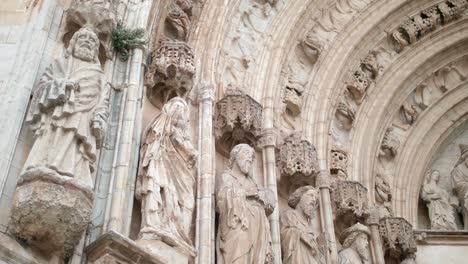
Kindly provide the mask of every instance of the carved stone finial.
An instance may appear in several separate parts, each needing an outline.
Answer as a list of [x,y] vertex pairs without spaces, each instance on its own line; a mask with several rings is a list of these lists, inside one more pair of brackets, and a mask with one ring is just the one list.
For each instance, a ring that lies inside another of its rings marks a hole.
[[330,171],[333,177],[337,180],[346,180],[348,177],[347,173],[348,157],[347,152],[344,150],[339,148],[335,148],[331,150],[331,160]]
[[184,42],[167,40],[161,42],[160,46],[152,53],[152,60],[149,65],[149,69],[146,75],[147,97],[153,105],[160,107],[174,97],[180,97],[185,98],[188,92],[192,89],[193,81],[193,77],[195,73],[194,55],[191,47]]
[[280,169],[281,175],[290,177],[292,182],[294,182],[294,186],[293,190],[304,185],[313,185],[315,182],[315,177],[319,171],[316,149],[309,141],[302,139],[300,133],[294,133],[286,138],[281,146],[279,146],[278,154],[278,165]]
[[369,205],[367,195],[367,189],[361,183],[354,181],[337,181],[332,186],[332,206],[334,210],[336,219],[342,216],[343,222],[349,222],[349,224],[355,223],[359,220],[363,220],[367,218],[369,214]]
[[406,219],[399,217],[388,217],[380,219],[379,229],[380,233],[383,238],[384,246],[387,255],[398,261],[402,261],[407,256],[416,252],[417,248],[412,226]]
[[226,90],[225,97],[216,103],[215,114],[215,130],[216,144],[217,148],[223,155],[228,156],[231,149],[236,145],[241,143],[245,143],[253,146],[257,146],[257,141],[261,134],[262,108],[261,104],[256,101],[251,97],[238,88],[230,87]]

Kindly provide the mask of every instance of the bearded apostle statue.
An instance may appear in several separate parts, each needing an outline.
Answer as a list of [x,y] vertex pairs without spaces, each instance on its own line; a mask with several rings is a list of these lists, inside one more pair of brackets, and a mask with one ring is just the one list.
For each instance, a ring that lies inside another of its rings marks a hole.
[[368,227],[359,223],[357,223],[343,231],[340,238],[343,247],[339,254],[339,264],[368,264],[372,263],[368,244],[370,233],[370,231]]
[[273,263],[274,257],[269,224],[267,216],[273,212],[274,206],[274,193],[269,189],[260,187],[256,184],[251,175],[255,152],[253,148],[246,144],[238,144],[231,150],[228,169],[221,174],[219,178],[217,193],[217,207],[220,217],[218,240],[218,263],[229,264],[256,264]]
[[319,191],[311,186],[303,186],[294,191],[289,197],[288,202],[289,206],[293,209],[287,209],[282,215],[280,220],[281,224],[281,241],[283,260],[283,264],[293,264],[297,263],[306,264],[325,264],[325,259],[323,254],[320,250],[316,240],[316,234],[314,236],[312,222],[317,217],[318,199]]
[[145,140],[141,150],[141,161],[137,178],[136,197],[141,200],[142,220],[138,240],[160,240],[173,247],[180,248],[185,254],[194,256],[195,252],[192,240],[193,232],[193,223],[195,200],[195,165],[197,153],[191,142],[189,124],[189,109],[185,100],[179,97],[174,97],[164,105],[161,112],[151,123],[145,134]]
[[96,158],[96,148],[100,146],[106,127],[108,113],[109,88],[104,79],[104,75],[98,58],[99,42],[98,36],[90,29],[85,27],[76,32],[72,38],[64,58],[57,59],[47,68],[36,88],[26,121],[31,124],[31,127],[35,133],[35,141],[24,167],[26,171],[40,167],[50,169],[63,176],[71,177],[87,187],[92,188],[93,182],[91,174],[94,170]]

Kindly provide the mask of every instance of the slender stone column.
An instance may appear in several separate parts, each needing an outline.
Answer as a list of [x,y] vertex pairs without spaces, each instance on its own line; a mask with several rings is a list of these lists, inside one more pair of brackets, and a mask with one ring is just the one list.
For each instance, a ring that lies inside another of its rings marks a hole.
[[196,263],[203,264],[209,264],[214,263],[214,230],[215,228],[213,219],[214,207],[214,158],[215,152],[214,148],[213,121],[213,106],[215,94],[215,86],[211,84],[202,84],[199,88],[199,152],[199,158],[198,162],[199,166],[197,186],[197,202],[196,245],[198,254]]
[[320,189],[321,202],[320,209],[323,223],[321,224],[324,228],[323,232],[327,241],[329,251],[326,252],[327,262],[333,264],[338,263],[338,257],[336,241],[334,228],[332,207],[330,193],[330,175],[328,170],[324,170],[319,173],[316,179],[316,187]]
[[260,146],[262,147],[263,165],[264,171],[266,175],[266,181],[267,187],[273,191],[275,196],[275,209],[273,213],[269,216],[269,220],[274,253],[275,253],[275,264],[281,264],[281,254],[280,233],[279,214],[278,201],[276,173],[276,160],[275,156],[276,136],[275,130],[272,128],[267,128],[269,129],[264,129],[262,137],[260,140]]
[[[132,166],[131,162],[134,160],[133,145],[133,139],[140,136],[140,131],[135,131],[135,124],[137,124],[137,119],[141,110],[141,98],[143,86],[142,83],[143,74],[144,50],[141,48],[137,48],[132,51],[132,55],[130,59],[127,85],[127,97],[123,119],[121,125],[121,136],[119,144],[119,151],[117,154],[114,176],[114,183],[109,214],[107,230],[113,230],[122,234],[128,237],[129,224],[126,216],[127,212],[127,208],[132,206],[133,198],[133,189],[129,192],[128,184]],[[147,21],[151,4],[151,1],[144,1],[140,6],[137,11],[130,15],[135,22],[133,26],[136,28],[145,28]]]
[[368,224],[371,231],[371,235],[372,247],[374,258],[374,262],[377,264],[385,264],[384,253],[383,254],[382,242],[379,230],[379,218],[378,209],[374,207],[371,211],[370,217],[368,219]]

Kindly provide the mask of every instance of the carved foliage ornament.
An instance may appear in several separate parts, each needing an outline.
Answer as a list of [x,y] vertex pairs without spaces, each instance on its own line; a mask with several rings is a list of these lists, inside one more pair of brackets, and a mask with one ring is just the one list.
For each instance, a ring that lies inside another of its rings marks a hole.
[[379,229],[380,233],[383,238],[385,248],[392,258],[398,258],[403,259],[407,255],[416,252],[417,249],[412,226],[406,219],[399,217],[388,217],[380,219]]
[[396,45],[395,46],[397,52],[401,52],[405,47],[416,42],[434,30],[440,25],[446,24],[459,18],[466,9],[468,5],[467,0],[448,0],[435,5],[424,10],[417,15],[407,20],[391,33],[391,37]]
[[226,92],[226,96],[218,102],[216,103],[215,114],[215,135],[218,149],[222,154],[227,156],[232,148],[236,145],[242,143],[246,143],[252,146],[257,145],[257,139],[261,136],[262,106],[251,97],[237,88],[229,87]]
[[146,85],[148,86],[147,95],[152,104],[159,107],[174,97],[185,97],[188,91],[192,88],[193,82],[193,77],[195,73],[194,55],[191,47],[184,42],[167,40],[161,42],[160,46],[152,53],[148,71],[146,75]]

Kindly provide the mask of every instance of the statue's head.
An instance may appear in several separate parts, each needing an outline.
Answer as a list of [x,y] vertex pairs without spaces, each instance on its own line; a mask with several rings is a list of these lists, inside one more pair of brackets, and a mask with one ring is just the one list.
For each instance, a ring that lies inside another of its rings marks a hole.
[[368,243],[368,239],[370,235],[370,231],[368,227],[359,223],[358,223],[346,229],[345,229],[341,235],[341,237],[343,248],[351,248],[357,252],[361,258],[361,259],[366,261],[370,261],[370,253]]
[[188,119],[188,106],[186,102],[183,98],[179,97],[175,97],[170,100],[163,106],[162,111],[164,113],[170,117],[174,125],[178,127],[185,127],[187,123]]
[[432,180],[437,183],[438,181],[439,183],[440,176],[440,172],[437,170],[433,170],[431,173],[431,180]]
[[246,175],[250,175],[255,156],[255,152],[253,148],[247,144],[238,144],[231,150],[230,155],[229,164],[229,168],[232,169],[236,166],[238,166],[238,167],[242,173]]
[[67,50],[68,55],[72,54],[74,57],[84,61],[93,62],[98,62],[98,55],[100,42],[98,37],[91,28],[84,27],[79,30],[75,33],[70,41],[69,46]]
[[313,218],[316,210],[318,206],[318,197],[319,193],[317,189],[312,186],[303,186],[294,191],[288,198],[288,204],[293,208],[302,211],[308,218]]

